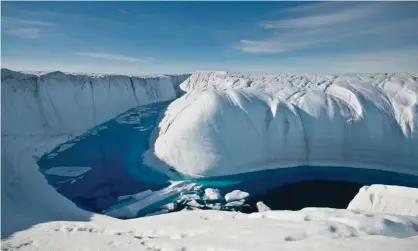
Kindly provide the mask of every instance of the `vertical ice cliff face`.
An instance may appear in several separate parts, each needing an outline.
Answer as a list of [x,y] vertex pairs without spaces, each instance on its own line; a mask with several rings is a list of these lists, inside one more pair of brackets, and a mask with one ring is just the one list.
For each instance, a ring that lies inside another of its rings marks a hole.
[[67,74],[60,72],[54,72],[41,75],[25,74],[3,69],[2,75],[2,116],[8,120],[2,120],[2,133],[16,135],[49,135],[78,134],[119,114],[135,106],[176,99],[176,89],[181,80],[188,75],[170,76],[146,76],[142,77],[110,75],[87,75]]
[[248,74],[217,72],[204,72],[193,75],[180,86],[187,94],[170,105],[160,126],[160,134],[155,144],[156,155],[171,166],[186,174],[200,176],[211,176],[228,175],[275,168],[299,166],[339,166],[376,169],[418,175],[418,83],[416,74],[374,74],[322,75],[298,75]]
[[38,170],[36,158],[51,150],[56,146],[83,133],[88,129],[104,122],[127,110],[136,106],[175,99],[178,87],[181,81],[189,75],[165,75],[145,76],[99,75],[70,74],[59,72],[40,74],[28,74],[2,69],[1,74],[1,105],[2,141],[1,190],[2,238],[6,237],[14,232],[28,228],[34,224],[56,220],[87,220],[95,215],[78,208],[70,201],[56,192],[53,187],[49,186],[46,180]]

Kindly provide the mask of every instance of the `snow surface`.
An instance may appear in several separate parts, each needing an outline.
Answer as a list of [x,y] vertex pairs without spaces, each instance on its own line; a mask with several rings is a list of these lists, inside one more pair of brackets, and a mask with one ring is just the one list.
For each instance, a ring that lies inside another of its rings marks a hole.
[[214,250],[225,251],[268,250],[282,250],[286,251],[295,250],[333,250],[356,251],[360,250],[377,251],[387,250],[406,251],[416,250],[418,239],[418,218],[345,210],[310,208],[299,211],[272,211],[247,215],[240,213],[213,211],[199,211],[179,212],[175,213],[124,221],[96,215],[90,221],[76,222],[54,222],[38,225],[26,231],[17,233],[14,237],[3,242],[2,246],[3,250],[138,250],[198,250],[205,251]]
[[156,141],[154,149],[156,156],[185,175],[201,177],[228,175],[283,167],[304,166],[320,166],[368,168],[417,175],[418,151],[418,79],[416,74],[364,74],[332,75],[271,75],[216,73],[195,73],[179,86],[188,93],[170,104],[160,125],[160,134]]
[[[168,100],[185,90],[220,83],[214,88],[223,89],[227,84],[234,88],[251,88],[253,82],[258,84],[254,88],[265,93],[255,95],[254,108],[246,107],[248,111],[258,111],[260,107],[268,108],[260,97],[277,95],[310,86],[322,86],[337,79],[346,79],[341,76],[299,76],[275,77],[220,73],[198,73],[178,88],[179,79],[169,84],[173,77],[147,78],[106,75],[87,75],[65,74],[60,72],[32,75],[2,69],[2,190],[1,207],[2,223],[2,250],[212,250],[278,250],[341,250],[387,250],[408,251],[416,249],[418,242],[418,221],[416,217],[364,212],[360,210],[306,209],[299,211],[271,211],[249,215],[238,213],[215,211],[182,212],[130,220],[121,220],[84,211],[56,192],[39,172],[35,159],[88,129],[122,112],[139,104]],[[344,96],[351,102],[361,100],[363,120],[373,114],[374,119],[380,119],[382,109],[385,113],[388,102],[382,100],[378,108],[372,109],[376,104],[372,98],[376,87],[389,98],[393,111],[381,121],[390,121],[399,123],[397,138],[387,133],[388,142],[382,146],[393,150],[398,162],[397,170],[414,172],[414,168],[408,169],[416,151],[416,97],[417,91],[416,74],[397,75],[357,75],[347,78],[348,86],[364,78],[378,82],[365,91]],[[184,114],[174,112],[176,107],[192,105],[206,114],[207,108],[189,101],[199,97],[199,91],[193,91],[171,106],[162,127],[173,135],[171,127],[185,119]],[[193,159],[197,174],[207,174],[207,167],[197,159]],[[291,113],[282,117],[281,123],[290,124],[294,104],[285,103]],[[330,112],[330,106],[315,101],[308,104],[316,108]],[[291,96],[289,100],[298,100],[310,91],[306,90]],[[189,117],[191,129],[195,125],[197,112],[191,112]],[[369,131],[381,133],[381,125],[371,124]],[[211,146],[207,145],[205,149],[215,157],[219,157]],[[217,102],[212,93],[203,91],[210,101]],[[240,76],[244,79],[227,83],[221,79],[234,79]],[[203,124],[210,124],[211,115],[209,111]],[[240,138],[244,139],[254,133],[254,128]],[[196,139],[199,144],[202,138],[208,139],[203,129],[202,136]],[[278,123],[275,117],[267,117],[271,124]],[[403,160],[405,148],[410,149],[409,156]],[[334,144],[328,147],[330,155],[334,154]],[[398,141],[411,143],[396,143],[398,150],[389,145]],[[233,123],[252,124],[239,119]],[[325,98],[329,104],[335,102],[334,98]],[[292,149],[286,150],[283,146],[279,149],[289,154]],[[208,109],[216,108],[213,103],[208,103]],[[328,93],[317,96],[311,98],[328,97]],[[201,154],[198,147],[191,152]],[[331,121],[323,126],[335,126]],[[158,138],[160,143],[167,131]],[[215,164],[213,174],[219,173]],[[184,137],[184,129],[177,132]],[[243,162],[250,156],[243,154]],[[180,165],[178,170],[189,170]],[[257,157],[257,150],[250,154]],[[300,142],[296,140],[294,145],[299,146]],[[306,80],[310,80],[305,84],[299,84]],[[318,128],[318,136],[323,136]],[[209,82],[212,77],[216,82]],[[245,145],[245,140],[238,147]]]
[[350,203],[347,208],[355,210],[363,210],[373,212],[401,215],[406,215],[418,217],[418,189],[397,186],[375,185],[361,187],[359,192]]

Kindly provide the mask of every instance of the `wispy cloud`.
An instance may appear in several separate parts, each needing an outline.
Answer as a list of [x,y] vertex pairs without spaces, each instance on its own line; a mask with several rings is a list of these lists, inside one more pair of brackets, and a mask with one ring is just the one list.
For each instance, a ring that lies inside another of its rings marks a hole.
[[56,25],[55,23],[47,21],[32,19],[26,19],[14,17],[6,16],[2,16],[2,26],[5,34],[16,37],[24,39],[33,39],[41,37],[42,35],[51,34],[52,30]]
[[123,14],[128,14],[129,12],[127,10],[123,9],[117,9],[117,11]]
[[148,57],[142,58],[133,57],[119,54],[108,53],[88,52],[77,52],[76,55],[94,58],[104,59],[111,60],[123,61],[132,62],[148,62],[153,61],[156,59]]
[[2,16],[2,22],[3,26],[9,27],[13,27],[26,25],[35,26],[45,26],[47,27],[56,26],[56,24],[52,22],[39,20],[28,19],[16,18],[17,17]]
[[310,28],[326,26],[334,26],[341,23],[345,23],[362,18],[369,17],[375,13],[375,9],[370,7],[358,7],[345,10],[337,11],[333,13],[322,14],[309,16],[299,17],[291,19],[287,19],[283,20],[266,22],[261,23],[261,27],[268,29],[277,28]]
[[6,30],[5,33],[9,35],[21,38],[31,38],[31,39],[40,37],[40,29],[36,28],[18,28],[14,29]]
[[280,53],[305,49],[314,49],[332,43],[338,46],[354,46],[349,40],[358,39],[355,43],[368,42],[375,41],[380,45],[394,37],[402,38],[414,34],[414,27],[418,27],[418,19],[414,11],[418,11],[418,5],[403,3],[370,3],[328,2],[326,3],[313,3],[282,10],[280,13],[280,19],[276,20],[264,21],[259,24],[261,28],[271,32],[270,36],[262,38],[251,39],[247,38],[241,40],[236,47],[240,50],[247,53]]
[[285,43],[287,42],[269,41],[259,41],[241,40],[238,46],[239,49],[245,52],[252,53],[278,53],[282,52],[303,46],[307,43],[299,42],[291,42]]

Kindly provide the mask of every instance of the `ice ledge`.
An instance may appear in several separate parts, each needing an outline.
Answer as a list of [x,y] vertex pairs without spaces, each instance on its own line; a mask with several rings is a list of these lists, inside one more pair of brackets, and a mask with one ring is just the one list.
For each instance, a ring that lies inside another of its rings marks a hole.
[[398,186],[376,185],[369,186],[365,186],[360,189],[358,193],[346,208],[352,210],[361,210],[379,213],[382,213],[398,215],[402,215],[418,217],[418,189]]

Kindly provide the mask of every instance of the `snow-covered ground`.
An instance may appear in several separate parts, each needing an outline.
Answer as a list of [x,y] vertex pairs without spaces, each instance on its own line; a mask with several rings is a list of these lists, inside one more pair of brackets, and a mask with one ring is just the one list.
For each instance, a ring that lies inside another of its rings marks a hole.
[[[371,206],[364,201],[364,188],[349,207],[370,211],[310,208],[299,211],[269,211],[253,214],[213,211],[181,212],[130,220],[121,220],[84,211],[56,192],[39,172],[35,159],[60,144],[136,105],[169,100],[177,97],[179,77],[167,76],[154,77],[96,76],[56,73],[30,75],[3,70],[2,75],[2,195],[1,204],[2,250],[278,250],[415,250],[418,245],[418,220],[415,209],[407,210],[412,200],[417,201],[416,190],[386,189],[395,192],[381,193],[373,198],[384,198],[389,194],[409,193],[409,199],[379,199],[378,206]],[[255,75],[220,73],[196,73],[179,87],[190,92],[172,104],[166,114],[155,149],[158,156],[185,173],[204,175],[241,172],[257,168],[273,155],[281,163],[292,163],[301,156],[309,164],[331,161],[351,165],[350,158],[363,154],[355,163],[365,164],[374,159],[381,168],[417,175],[417,99],[418,87],[416,74],[327,76]],[[398,203],[403,206],[385,211],[388,203]],[[310,116],[295,116],[296,108],[305,111]],[[266,150],[265,155],[260,155],[256,147]],[[348,131],[358,137],[346,138]],[[266,141],[276,146],[266,149]],[[405,215],[383,214],[379,212],[400,213]],[[362,138],[363,148],[355,139]],[[344,142],[346,148],[336,147]],[[293,151],[300,146],[303,152]],[[289,135],[289,139],[284,140],[282,135]],[[234,161],[238,153],[242,158]],[[224,135],[225,141],[217,140]],[[342,155],[346,149],[349,155]],[[334,159],[321,159],[327,156]]]

